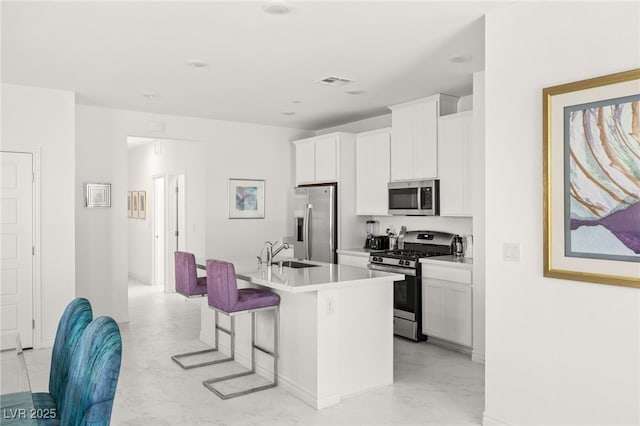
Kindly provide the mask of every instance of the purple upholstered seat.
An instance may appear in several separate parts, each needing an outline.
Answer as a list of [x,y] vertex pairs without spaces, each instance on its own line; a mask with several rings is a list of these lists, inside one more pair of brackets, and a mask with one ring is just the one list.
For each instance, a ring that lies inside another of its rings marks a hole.
[[229,313],[275,306],[279,304],[280,296],[270,291],[252,288],[238,289],[237,284],[234,267],[232,263],[215,260],[207,260],[207,270],[208,304],[212,307],[218,309],[224,312]]
[[197,273],[194,254],[186,252],[176,251],[175,254],[175,272],[176,292],[187,297],[207,294],[207,277],[197,277]]

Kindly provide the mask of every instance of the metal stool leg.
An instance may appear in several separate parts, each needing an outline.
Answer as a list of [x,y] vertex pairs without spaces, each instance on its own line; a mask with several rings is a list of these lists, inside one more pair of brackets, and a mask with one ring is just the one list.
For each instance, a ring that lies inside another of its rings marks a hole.
[[192,364],[186,364],[182,362],[182,358],[188,358],[194,356],[212,352],[218,352],[219,342],[219,329],[231,335],[235,334],[233,317],[231,321],[231,331],[227,330],[219,326],[218,313],[219,312],[215,311],[215,333],[214,331],[215,348],[196,351],[171,356],[171,359],[184,369],[190,369],[205,366],[217,364],[234,360],[234,355],[233,336],[231,339],[231,357],[213,360]]
[[[203,381],[203,385],[222,399],[228,399],[267,389],[277,386],[277,370],[279,318],[279,308],[276,304],[274,315],[274,351],[272,352],[265,349],[256,344],[255,338],[257,325],[255,318],[255,311],[249,311],[251,314],[251,331],[252,335],[251,362],[251,369],[248,371],[229,375],[222,377],[210,379]],[[266,385],[250,388],[245,390],[227,394],[221,392],[213,386],[213,384],[248,375],[255,374],[255,356],[254,351],[257,349],[264,353],[273,357],[274,361],[274,378],[273,382]],[[233,329],[233,315],[231,315]],[[232,346],[235,334],[232,338]]]

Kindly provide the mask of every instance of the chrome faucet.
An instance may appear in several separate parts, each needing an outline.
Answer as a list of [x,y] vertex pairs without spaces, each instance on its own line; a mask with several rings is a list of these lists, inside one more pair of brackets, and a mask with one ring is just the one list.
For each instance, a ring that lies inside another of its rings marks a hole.
[[268,266],[271,266],[273,262],[273,258],[284,249],[288,249],[289,247],[288,243],[283,243],[277,247],[278,242],[273,243],[269,241],[265,241],[265,245],[267,253],[267,257],[266,262]]

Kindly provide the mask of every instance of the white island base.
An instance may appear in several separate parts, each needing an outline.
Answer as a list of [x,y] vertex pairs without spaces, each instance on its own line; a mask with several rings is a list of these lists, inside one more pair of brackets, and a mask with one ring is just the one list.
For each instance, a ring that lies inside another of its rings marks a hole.
[[[247,281],[252,286],[264,286],[280,295],[280,341],[278,369],[278,385],[317,409],[334,405],[343,398],[393,383],[393,282],[403,276],[342,265],[324,264],[318,267],[298,269],[271,267],[271,273],[263,266],[261,270],[237,274],[238,278]],[[246,366],[250,366],[250,315],[243,315],[236,318],[236,360]],[[273,312],[257,312],[257,343],[271,350],[273,343]],[[203,298],[201,313],[201,340],[214,347],[215,318],[213,310],[208,307],[207,300]],[[273,360],[256,350],[257,373],[267,378],[272,377]],[[228,339],[224,333],[220,333],[220,350],[228,355]],[[228,318],[221,314],[220,319],[224,328],[228,327]],[[244,282],[238,281],[240,287]]]

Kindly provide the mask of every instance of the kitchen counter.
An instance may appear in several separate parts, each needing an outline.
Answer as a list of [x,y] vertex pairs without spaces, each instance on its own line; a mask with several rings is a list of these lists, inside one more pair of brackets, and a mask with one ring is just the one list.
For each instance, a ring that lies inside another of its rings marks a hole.
[[349,255],[356,256],[369,257],[370,253],[374,252],[385,251],[383,250],[379,250],[363,248],[349,248],[347,249],[338,249],[337,252],[339,254]]
[[[318,409],[337,404],[345,397],[393,384],[393,282],[404,276],[395,274],[342,265],[303,261],[320,265],[301,269],[265,265],[236,271],[239,286],[266,287],[280,296],[278,386]],[[243,314],[236,322],[236,333],[240,344],[236,344],[235,359],[245,366],[250,367],[249,341],[251,337],[250,322]],[[267,348],[272,348],[273,311],[256,313],[257,344]],[[214,347],[215,316],[204,297],[201,312],[201,340]],[[274,367],[270,358],[258,356],[256,360],[258,374],[270,378]],[[227,340],[220,340],[220,351],[228,355]],[[220,315],[222,326],[227,328],[227,317]]]
[[383,272],[343,265],[305,261],[302,263],[308,263],[318,265],[313,267],[303,268],[294,268],[286,267],[280,268],[276,263],[270,267],[263,265],[258,270],[236,273],[237,278],[254,284],[290,293],[297,293],[331,289],[360,284],[365,280],[370,283],[385,282],[403,279],[402,275]]

